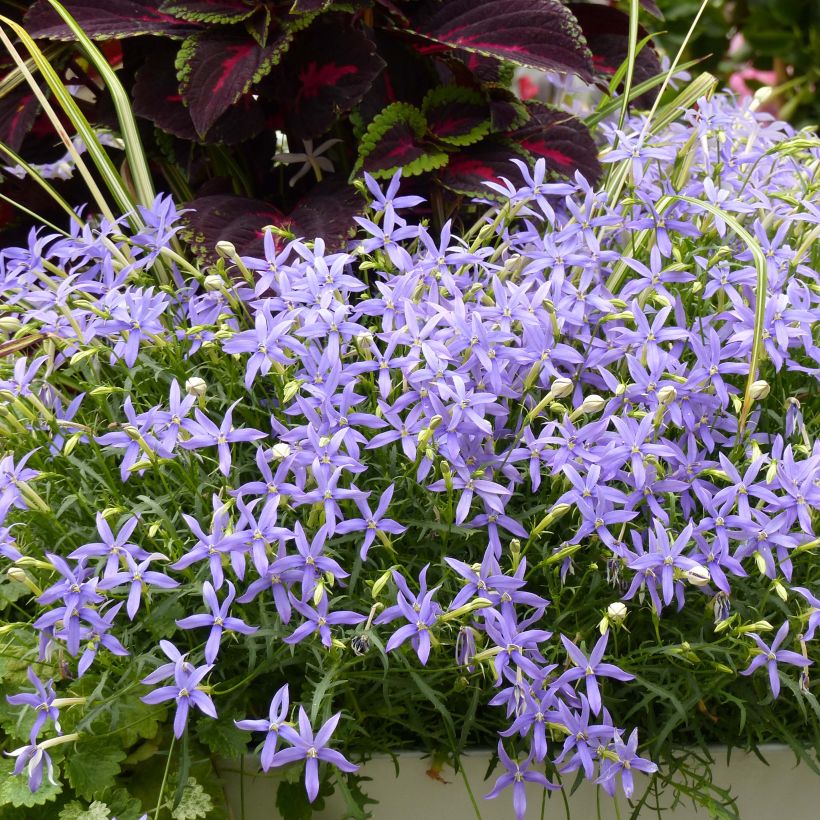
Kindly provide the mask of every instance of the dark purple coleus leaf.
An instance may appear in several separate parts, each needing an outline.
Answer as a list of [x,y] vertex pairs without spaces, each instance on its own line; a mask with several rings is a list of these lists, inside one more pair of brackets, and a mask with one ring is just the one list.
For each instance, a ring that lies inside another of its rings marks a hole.
[[529,114],[525,104],[515,93],[507,89],[496,87],[487,88],[491,120],[491,131],[495,133],[511,131],[521,127],[529,120]]
[[373,118],[391,104],[400,101],[419,106],[428,90],[437,84],[434,68],[430,61],[423,58],[403,39],[393,33],[380,29],[375,29],[371,33],[379,55],[386,63],[386,67],[376,78],[357,109],[357,117],[363,125],[369,124]]
[[530,158],[512,142],[497,138],[490,138],[450,156],[450,160],[446,167],[438,171],[436,175],[438,182],[450,190],[462,195],[493,199],[497,197],[484,183],[499,183],[503,177],[509,180],[517,187],[524,184],[519,169],[510,159],[517,156],[525,161]]
[[493,57],[489,57],[479,53],[458,49],[454,49],[449,56],[461,60],[481,84],[494,84],[509,85],[512,79],[514,68],[511,64]]
[[593,70],[590,55],[579,26],[574,17],[559,0],[442,0],[427,0],[410,10],[410,24],[406,30],[429,40],[419,48],[426,54],[438,54],[454,47],[536,68],[569,71],[587,79],[592,77]]
[[[143,0],[64,0],[63,5],[90,38],[97,39],[108,39],[128,37],[146,34],[159,34],[170,37],[184,38],[196,30],[196,25],[159,11],[159,1]],[[76,39],[70,29],[46,0],[36,0],[24,16],[24,26],[31,37],[64,40],[70,41]]]
[[215,247],[217,242],[224,240],[232,242],[240,255],[263,256],[264,228],[268,225],[290,228],[292,220],[269,203],[259,200],[226,194],[216,194],[196,198],[185,205],[193,211],[186,215],[186,234],[197,257],[204,262],[213,262],[216,258]]
[[203,23],[232,23],[241,21],[252,15],[256,3],[243,0],[164,0],[160,5],[160,12],[188,21]]
[[481,92],[473,89],[452,85],[445,85],[432,89],[426,96],[422,105],[422,110],[426,118],[428,131],[431,136],[438,140],[454,146],[465,146],[477,142],[489,133],[491,125],[488,101]]
[[323,135],[342,114],[349,112],[361,101],[386,64],[376,53],[376,46],[367,36],[347,27],[343,28],[337,23],[324,23],[318,22],[301,34],[268,82],[275,97],[284,108],[287,132],[300,140]]
[[321,236],[331,251],[343,248],[347,240],[355,234],[356,225],[352,217],[363,213],[363,201],[352,186],[338,180],[324,180],[313,186],[310,190],[296,205],[288,216],[292,221],[291,230],[299,236],[310,238]]
[[448,154],[426,141],[427,124],[423,113],[417,107],[404,103],[393,103],[375,117],[360,140],[358,162],[354,172],[365,171],[378,178],[390,177],[398,168],[402,168],[404,176],[409,176],[433,170],[447,164]]
[[[605,7],[583,3],[573,3],[568,6],[580,23],[593,57],[593,62],[597,76],[607,82],[628,57],[629,37],[629,15],[615,8]],[[633,83],[638,84],[660,73],[661,66],[658,54],[650,43],[646,43],[637,54],[634,67]],[[636,104],[643,106],[651,105],[657,93],[656,88],[639,97]],[[639,25],[638,30],[638,41],[643,40],[649,33]]]
[[182,98],[188,108],[197,133],[203,137],[219,117],[278,62],[292,40],[292,33],[283,30],[264,48],[246,32],[239,29],[226,29],[214,28],[187,39],[178,53],[176,63]]
[[[188,108],[184,103],[179,89],[175,66],[176,47],[172,43],[159,41],[152,48],[150,57],[137,72],[132,92],[134,112],[139,116],[149,120],[162,130],[179,138],[194,141],[199,139]],[[207,139],[208,143],[236,144],[256,136],[265,126],[265,114],[261,103],[249,94],[245,94],[221,116],[215,122],[208,132]]]
[[40,108],[38,100],[27,84],[19,86],[0,99],[0,141],[16,152],[20,149],[22,142],[34,123]]
[[577,169],[589,182],[593,183],[601,177],[602,169],[597,157],[598,150],[586,126],[580,121],[567,113],[539,102],[531,101],[526,104],[530,117],[524,126],[506,135],[535,159],[543,157],[546,161],[547,167],[563,177],[572,177]]

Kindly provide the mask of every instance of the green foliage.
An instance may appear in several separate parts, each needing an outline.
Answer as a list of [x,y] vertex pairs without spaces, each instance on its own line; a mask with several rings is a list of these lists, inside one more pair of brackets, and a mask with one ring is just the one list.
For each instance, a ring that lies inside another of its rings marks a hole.
[[90,801],[100,796],[113,785],[121,769],[120,765],[128,755],[118,744],[113,744],[103,739],[97,739],[93,738],[79,740],[66,758],[65,769],[68,781],[75,794]]
[[45,777],[41,788],[36,792],[31,792],[25,777],[16,777],[11,775],[14,765],[13,761],[5,757],[0,759],[0,808],[5,812],[9,812],[10,817],[20,817],[20,809],[38,807],[53,802],[61,793],[63,788],[59,781],[55,778],[57,785],[53,785]]

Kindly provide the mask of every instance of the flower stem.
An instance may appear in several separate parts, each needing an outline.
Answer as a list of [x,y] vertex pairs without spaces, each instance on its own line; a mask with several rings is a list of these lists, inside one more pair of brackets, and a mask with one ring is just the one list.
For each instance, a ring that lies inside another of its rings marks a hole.
[[167,780],[176,737],[172,735],[170,746],[168,752],[168,757],[164,771],[154,815],[154,820],[158,820],[159,814],[162,807],[162,800]]

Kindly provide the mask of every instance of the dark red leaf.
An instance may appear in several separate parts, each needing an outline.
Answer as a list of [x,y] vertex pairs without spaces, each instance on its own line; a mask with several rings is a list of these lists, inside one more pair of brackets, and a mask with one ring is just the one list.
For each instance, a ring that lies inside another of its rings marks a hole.
[[193,22],[212,23],[227,23],[238,22],[247,18],[253,13],[255,4],[246,2],[242,0],[166,0],[160,4],[160,11],[181,19]]
[[248,92],[253,82],[272,67],[289,44],[291,35],[283,31],[274,42],[263,48],[248,34],[240,31],[216,28],[187,39],[176,58],[183,100],[187,105],[197,133],[203,137],[223,113],[244,94]]
[[488,89],[490,104],[491,125],[493,132],[506,132],[523,126],[529,118],[527,108],[519,98],[511,91],[498,87]]
[[269,203],[259,200],[223,194],[216,194],[197,198],[185,206],[194,210],[186,215],[187,229],[193,249],[199,258],[206,261],[213,261],[216,256],[214,248],[217,242],[224,240],[232,242],[240,255],[263,256],[264,227],[270,224],[289,228],[292,221]]
[[447,166],[436,173],[437,178],[440,183],[449,189],[460,194],[485,198],[497,198],[496,194],[486,187],[485,182],[499,183],[503,176],[517,186],[523,185],[524,181],[517,166],[511,162],[512,158],[527,159],[514,145],[506,140],[488,139],[452,155]]
[[288,133],[301,139],[316,137],[325,133],[341,115],[350,111],[360,102],[386,64],[376,53],[376,46],[367,36],[349,28],[341,29],[339,25],[319,22],[301,34],[269,81],[274,94],[284,107]]
[[593,183],[600,178],[602,170],[597,158],[597,148],[586,126],[576,118],[562,111],[538,102],[529,102],[526,107],[531,117],[526,125],[508,134],[509,138],[535,158],[544,157],[548,168],[565,177],[572,177],[576,170],[580,171],[589,182]]
[[514,67],[507,63],[494,57],[489,57],[479,53],[467,51],[460,49],[454,49],[446,55],[448,59],[456,58],[464,63],[476,80],[483,84],[497,84],[508,85],[512,77]]
[[537,68],[570,71],[588,79],[592,77],[592,64],[580,28],[572,15],[559,0],[481,0],[428,0],[412,11],[409,31],[427,38],[430,42],[424,48],[425,53],[436,54],[455,47]]
[[387,31],[376,29],[372,33],[380,57],[387,63],[386,67],[376,78],[357,109],[363,124],[366,125],[388,105],[400,101],[409,103],[419,106],[428,90],[437,83],[430,61],[424,59],[402,39]]
[[491,124],[489,106],[485,97],[478,91],[458,86],[439,86],[427,94],[422,108],[427,120],[428,131],[433,137],[444,142],[455,145],[468,145],[478,141],[489,132]]
[[24,83],[0,99],[0,142],[10,147],[13,151],[18,152],[26,135],[34,123],[40,108],[38,100],[27,84]]
[[422,112],[414,106],[403,103],[393,103],[374,118],[361,138],[359,146],[359,161],[355,170],[364,170],[377,177],[391,176],[396,169],[402,168],[405,175],[414,175],[438,168],[447,163],[447,154],[424,140],[427,129],[426,120]]
[[[90,38],[107,39],[135,36],[145,34],[161,34],[165,36],[183,38],[197,29],[195,25],[161,12],[158,7],[160,3],[149,0],[64,0],[63,5]],[[36,0],[24,17],[24,24],[27,31],[34,38],[69,40],[76,39],[70,29],[46,0]]]
[[324,180],[313,187],[297,204],[289,216],[293,223],[290,229],[300,236],[309,239],[320,237],[324,239],[330,250],[342,249],[355,232],[353,217],[363,212],[363,202],[353,187],[337,180]]
[[[151,56],[138,71],[133,89],[133,106],[136,114],[151,121],[160,129],[182,139],[195,141],[199,139],[188,108],[184,104],[179,90],[174,61],[176,48],[172,43],[158,42],[152,52]],[[250,139],[261,131],[265,124],[265,116],[260,103],[246,94],[217,119],[208,132],[207,139],[209,143],[235,144]]]
[[[583,3],[573,3],[568,6],[580,23],[593,56],[593,62],[597,74],[607,82],[628,56],[629,15],[617,9]],[[660,73],[661,67],[658,55],[651,43],[646,43],[638,54],[635,61],[633,83],[638,84]],[[636,101],[639,106],[651,106],[657,93],[656,89],[643,95]],[[642,40],[649,34],[643,27],[638,26],[638,41]]]

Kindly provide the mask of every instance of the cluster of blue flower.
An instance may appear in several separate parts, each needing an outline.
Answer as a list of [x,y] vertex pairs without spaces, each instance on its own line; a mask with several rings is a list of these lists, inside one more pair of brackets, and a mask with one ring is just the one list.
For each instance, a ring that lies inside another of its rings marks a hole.
[[[795,558],[817,543],[814,524],[820,504],[820,446],[805,430],[798,393],[764,417],[776,395],[762,375],[751,387],[752,410],[745,425],[739,417],[757,317],[762,313],[765,374],[796,390],[816,391],[820,365],[816,318],[820,309],[820,277],[807,256],[820,214],[806,169],[785,150],[795,139],[788,127],[717,96],[651,140],[636,139],[642,120],[610,135],[616,147],[603,157],[632,163],[630,195],[613,202],[579,176],[572,183],[548,181],[543,161],[523,171],[526,187],[489,186],[502,201],[463,239],[446,224],[439,236],[400,215],[419,200],[398,195],[398,178],[383,192],[368,178],[374,201],[370,219],[358,218],[361,237],[347,252],[266,232],[264,258],[241,257],[222,247],[234,279],[214,273],[196,279],[175,268],[176,289],[145,286],[149,271],[181,223],[168,197],[143,210],[146,231],[123,242],[121,224],[100,224],[65,237],[32,232],[29,247],[0,252],[1,327],[23,339],[49,341],[50,353],[16,360],[0,383],[5,425],[21,405],[37,407],[43,443],[55,457],[71,442],[92,460],[103,446],[119,457],[123,483],[178,459],[226,480],[207,522],[184,515],[191,534],[180,531],[181,555],[150,554],[136,543],[137,517],[125,519],[116,535],[98,514],[99,541],[46,557],[61,578],[39,594],[40,657],[63,643],[83,675],[99,651],[128,652],[115,636],[124,600],[128,619],[138,618],[143,595],[180,584],[201,589],[208,612],[177,620],[178,630],[208,630],[203,666],[196,666],[169,641],[161,645],[170,661],[144,680],[149,685],[174,678],[142,699],[176,702],[175,734],[182,735],[192,706],[215,717],[217,707],[200,685],[218,666],[224,633],[253,634],[249,602],[260,601],[285,625],[297,620],[284,645],[319,639],[327,648],[397,622],[384,648],[388,656],[408,643],[424,665],[451,623],[459,626],[453,648],[463,669],[493,659],[497,691],[492,699],[511,720],[498,750],[505,769],[490,797],[512,784],[517,816],[524,814],[524,781],[550,785],[535,767],[548,756],[547,731],[567,736],[554,761],[562,773],[581,769],[613,794],[617,781],[632,795],[632,770],[654,771],[603,706],[599,679],[633,677],[604,659],[608,630],[588,654],[564,635],[553,641],[547,601],[531,588],[531,565],[548,556],[538,538],[560,520],[563,533],[552,544],[564,578],[585,545],[603,544],[613,597],[644,602],[660,614],[696,595],[699,607],[711,600],[718,624],[730,618],[733,587],[750,573],[766,576],[786,596]],[[173,380],[166,406],[138,407],[126,396],[119,430],[104,432],[52,375],[93,351],[107,355],[117,375],[169,344],[183,349],[191,376],[184,388]],[[274,696],[269,720],[240,721],[240,728],[265,733],[263,767],[306,759],[309,797],[318,791],[317,761],[354,768],[328,744],[339,714],[314,734],[301,708],[296,731],[289,721],[286,687]],[[413,522],[389,517],[407,480],[430,492],[428,510],[472,546],[425,551],[413,542]],[[0,520],[25,522],[25,509],[44,502],[30,486],[40,480],[21,452],[0,460]],[[790,635],[786,620],[770,648],[753,632],[758,654],[744,674],[766,665],[775,697],[780,688],[777,664],[810,665],[804,649],[819,623],[820,603],[808,587],[793,588],[810,607],[800,653],[779,649]],[[221,411],[206,401],[199,354],[242,360],[246,394]],[[377,615],[334,605],[357,555],[376,592],[393,580],[396,602]],[[41,709],[31,743],[17,760],[37,789],[46,755],[35,736],[55,713],[53,688],[35,682],[39,693],[19,701]],[[763,248],[767,292],[757,292],[752,252],[730,229],[736,217]],[[269,430],[240,425],[233,416],[251,402],[268,412]],[[727,220],[679,199],[659,212],[660,197],[674,194],[711,202]],[[12,563],[21,557],[9,526],[0,529],[0,553]],[[416,578],[378,561],[411,550]],[[688,176],[674,190],[668,170],[682,152],[688,155]],[[507,754],[508,737],[530,747],[525,760]],[[247,470],[256,461],[252,481],[238,481],[237,461]],[[621,264],[632,271],[621,286],[613,271]],[[443,577],[440,586],[427,588],[431,567]],[[554,664],[562,642],[567,663]],[[539,515],[521,511],[540,501]]]

